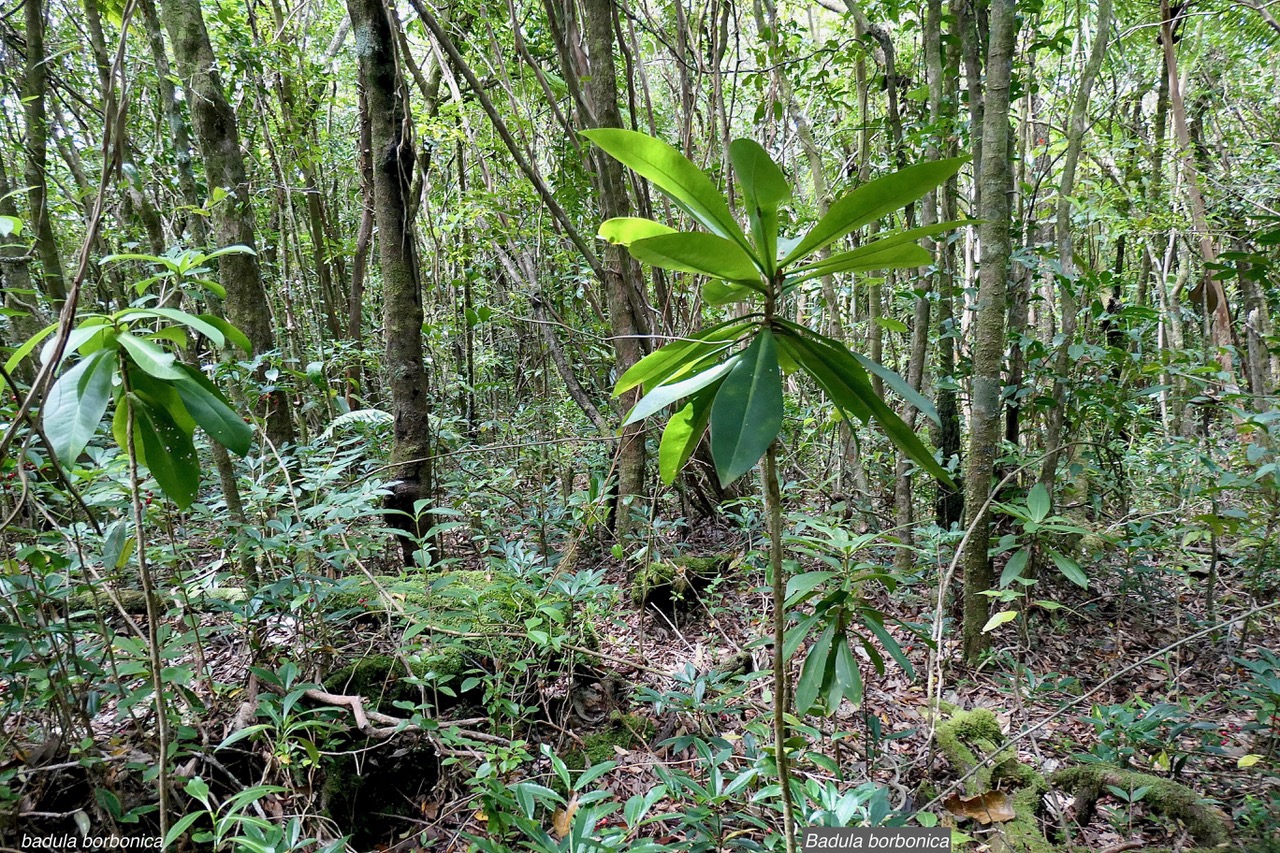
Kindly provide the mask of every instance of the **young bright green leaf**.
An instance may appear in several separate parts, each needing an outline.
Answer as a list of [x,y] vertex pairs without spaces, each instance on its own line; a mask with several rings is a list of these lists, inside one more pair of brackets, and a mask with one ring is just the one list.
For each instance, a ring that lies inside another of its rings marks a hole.
[[885,215],[908,205],[955,174],[969,158],[961,157],[914,165],[872,181],[847,193],[831,205],[827,213],[806,235],[798,246],[790,252],[784,260],[784,265],[800,260],[852,231]]
[[736,282],[759,289],[761,273],[754,258],[734,242],[714,235],[701,232],[680,232],[637,240],[627,247],[628,252],[638,260],[664,269],[696,273]]
[[184,325],[202,334],[218,347],[224,347],[227,342],[222,331],[216,326],[205,321],[202,317],[177,309],[160,307],[143,309],[137,308],[130,309],[120,312],[120,318],[133,317],[149,317],[167,319],[179,324]]
[[789,609],[797,606],[809,597],[812,592],[821,584],[830,578],[835,577],[837,573],[829,571],[812,571],[792,576],[788,581],[785,592],[785,606]]
[[[95,338],[103,334],[109,326],[109,320],[101,316],[92,316],[87,318],[68,334],[64,348],[59,360],[59,366],[68,358],[77,353]],[[41,348],[39,361],[43,364],[48,363],[52,358],[58,340],[56,336],[48,340]]]
[[675,229],[660,223],[648,219],[636,217],[617,217],[605,221],[598,230],[597,236],[612,244],[628,246],[634,241],[667,234],[678,233]]
[[1018,551],[1010,557],[999,579],[999,587],[1004,588],[1008,586],[1021,576],[1029,560],[1029,553],[1025,548]]
[[195,422],[213,439],[230,451],[240,456],[246,455],[250,450],[252,439],[252,430],[242,417],[233,410],[225,399],[200,371],[186,365],[178,365],[187,375],[186,379],[174,382],[174,386],[187,411]]
[[711,412],[711,449],[721,486],[727,486],[753,467],[777,436],[782,426],[783,414],[783,398],[780,372],[774,335],[765,327],[741,354],[718,390]]
[[1029,492],[1027,500],[1028,515],[1031,521],[1038,523],[1043,522],[1050,512],[1051,506],[1051,499],[1047,488],[1041,483],[1036,483]]
[[723,377],[733,369],[740,357],[735,356],[680,381],[656,387],[637,402],[627,416],[623,424],[624,427],[650,416],[671,404],[704,388]]
[[757,300],[761,295],[758,290],[739,284],[731,284],[714,279],[704,283],[701,288],[701,294],[703,299],[708,305],[717,306]]
[[687,403],[670,418],[663,432],[659,447],[659,472],[664,484],[670,486],[688,461],[706,430],[709,421],[712,403],[719,385],[712,384],[691,397]]
[[749,139],[736,139],[729,145],[729,152],[735,173],[742,187],[752,233],[767,276],[772,276],[776,266],[778,234],[777,230],[777,212],[779,205],[791,198],[792,190],[785,176],[761,145]]
[[1016,619],[1019,611],[1013,610],[999,612],[993,615],[984,625],[981,631],[983,633],[987,633],[1004,624]]
[[1050,550],[1049,555],[1058,568],[1067,579],[1081,588],[1088,589],[1089,581],[1077,561],[1055,550]]
[[696,364],[712,353],[729,347],[750,323],[737,317],[710,327],[689,337],[673,341],[648,354],[625,372],[619,379],[613,391],[615,397],[642,384],[650,390],[673,375],[684,366]]
[[135,363],[146,373],[158,379],[171,380],[181,379],[186,375],[175,364],[175,356],[166,352],[152,342],[127,332],[120,332],[118,340]]
[[893,269],[912,269],[929,264],[934,257],[926,250],[915,244],[906,244],[886,248],[874,254],[867,254],[852,258],[835,256],[822,263],[815,264],[802,273],[795,273],[787,279],[788,287],[823,276],[844,273],[866,272]]
[[112,380],[117,362],[115,350],[99,350],[81,361],[64,373],[50,389],[41,414],[44,430],[51,443],[53,453],[65,467],[70,467],[96,432],[112,396]]
[[581,132],[584,136],[601,147],[604,151],[650,181],[680,207],[715,234],[746,247],[746,239],[730,211],[727,202],[708,177],[681,153],[665,142],[642,133],[622,129],[603,128]]
[[813,707],[826,679],[829,659],[835,632],[835,624],[828,625],[808,652],[798,680],[795,685],[795,693],[796,713],[802,716],[810,711]]
[[42,340],[58,329],[58,323],[53,323],[40,330],[15,349],[13,353],[5,363],[5,370],[12,373],[21,362],[35,350]]

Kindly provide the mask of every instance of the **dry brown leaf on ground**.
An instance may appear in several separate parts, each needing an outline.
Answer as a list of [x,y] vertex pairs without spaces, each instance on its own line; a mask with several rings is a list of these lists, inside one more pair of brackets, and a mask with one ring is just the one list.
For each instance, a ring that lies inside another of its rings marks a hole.
[[977,820],[982,826],[997,822],[1006,822],[1014,819],[1016,814],[1007,795],[1000,791],[992,791],[972,797],[949,796],[944,803],[944,807],[955,816]]

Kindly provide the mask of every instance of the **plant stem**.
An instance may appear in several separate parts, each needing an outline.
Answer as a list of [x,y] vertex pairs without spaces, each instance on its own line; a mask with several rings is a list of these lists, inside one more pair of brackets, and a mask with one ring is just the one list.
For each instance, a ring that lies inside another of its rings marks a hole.
[[159,759],[158,772],[160,838],[167,838],[169,827],[169,794],[168,749],[169,737],[167,707],[163,692],[162,663],[159,641],[159,609],[151,576],[147,563],[137,450],[135,440],[135,411],[131,396],[132,392],[127,364],[121,364],[124,403],[127,415],[126,446],[129,463],[132,514],[141,585],[144,594],[147,620],[147,642],[156,716]]
[[773,724],[776,750],[775,756],[782,797],[785,850],[789,853],[796,853],[796,833],[794,807],[790,785],[790,772],[786,753],[787,727],[785,717],[788,704],[787,661],[784,657],[784,644],[786,624],[785,594],[786,584],[783,565],[783,527],[781,497],[777,473],[777,440],[769,445],[764,458],[763,487],[770,542],[770,559],[774,616],[773,670],[774,690]]

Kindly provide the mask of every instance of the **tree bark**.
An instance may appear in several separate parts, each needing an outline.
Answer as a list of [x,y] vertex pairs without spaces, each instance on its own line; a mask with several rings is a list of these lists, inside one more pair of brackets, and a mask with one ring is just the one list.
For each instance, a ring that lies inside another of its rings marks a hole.
[[993,0],[991,7],[981,141],[981,165],[978,180],[981,201],[978,214],[980,243],[979,282],[974,329],[971,424],[966,473],[966,524],[972,530],[964,558],[964,602],[963,649],[966,660],[973,664],[988,646],[989,636],[981,631],[988,617],[988,598],[980,594],[994,585],[988,554],[990,519],[988,501],[1000,437],[1001,392],[1009,263],[1011,251],[1009,186],[1011,173],[1009,154],[1009,125],[1012,64],[1016,33],[1015,0]]
[[[422,534],[414,504],[433,497],[432,437],[429,423],[430,393],[422,346],[423,303],[411,221],[407,219],[408,197],[415,157],[398,71],[394,37],[388,11],[381,0],[348,0],[360,73],[369,112],[361,119],[368,122],[373,164],[374,218],[378,234],[379,263],[382,277],[384,334],[386,338],[384,369],[387,375],[394,429],[390,473],[395,482],[388,506],[407,514],[394,523],[419,538]],[[405,564],[410,566],[418,546],[408,535],[401,540]]]
[[26,156],[24,178],[26,184],[31,229],[35,237],[36,251],[40,261],[39,279],[44,296],[52,303],[56,314],[67,296],[65,277],[49,210],[47,181],[49,125],[46,107],[48,84],[47,64],[49,60],[44,47],[45,21],[45,5],[43,0],[27,0],[25,7],[26,38],[25,71],[22,90],[24,115],[26,124]]
[[[211,193],[219,187],[229,195],[213,205],[214,236],[219,246],[242,245],[255,250],[255,225],[250,186],[246,174],[235,113],[226,98],[200,5],[199,0],[162,0],[162,12],[184,88]],[[257,254],[228,254],[219,259],[220,282],[226,291],[225,309],[228,320],[244,332],[259,356],[277,348]],[[295,440],[288,402],[278,389],[263,396],[266,437],[278,447]],[[265,382],[265,367],[260,369],[260,380]]]

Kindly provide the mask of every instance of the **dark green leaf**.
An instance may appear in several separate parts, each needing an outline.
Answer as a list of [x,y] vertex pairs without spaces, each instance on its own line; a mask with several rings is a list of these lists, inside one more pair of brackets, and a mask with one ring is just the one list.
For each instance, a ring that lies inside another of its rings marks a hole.
[[913,666],[893,636],[884,628],[880,614],[865,613],[864,624],[876,637],[880,642],[882,646],[901,667],[909,678],[915,678],[915,672]]
[[[819,638],[809,650],[795,687],[796,714],[803,716],[812,709],[825,681],[828,670],[828,661],[835,632],[835,624],[829,624]],[[775,697],[775,701],[781,701],[781,697]]]
[[[841,641],[836,647],[835,670],[835,677],[845,698],[855,705],[861,704],[863,697],[863,683],[858,665],[853,655],[848,639],[842,636]],[[831,708],[829,712],[834,713],[835,708]]]
[[1008,586],[1020,577],[1027,564],[1029,557],[1029,552],[1025,549],[1020,549],[1009,558],[999,580],[999,586],[1003,588]]
[[179,366],[187,375],[187,379],[174,383],[176,390],[189,414],[209,436],[230,451],[240,456],[246,455],[251,447],[252,429],[230,406],[226,400],[200,371],[186,365]]
[[847,193],[831,205],[827,213],[808,233],[797,247],[790,252],[784,260],[784,265],[803,258],[858,228],[911,203],[955,174],[968,159],[964,157],[914,165],[872,181]]
[[167,319],[193,329],[206,337],[217,347],[221,348],[227,343],[222,331],[216,326],[207,322],[200,316],[176,309],[162,307],[149,309],[127,309],[119,316],[126,317],[133,317],[137,316]]
[[849,351],[850,355],[855,359],[869,372],[878,376],[896,393],[913,406],[923,415],[935,423],[940,425],[940,419],[932,402],[914,389],[896,372],[861,354]]
[[116,352],[112,350],[99,350],[81,361],[63,374],[50,390],[41,412],[44,430],[52,445],[52,451],[65,467],[71,466],[97,431],[113,392],[112,381],[117,363]]
[[843,273],[919,267],[929,264],[932,260],[932,256],[928,251],[917,245],[911,244],[887,248],[875,254],[837,261],[834,257],[828,261],[814,266],[802,273],[794,273],[787,278],[788,287],[823,276]]
[[659,447],[659,469],[662,480],[668,486],[674,482],[676,476],[689,460],[708,425],[712,403],[719,385],[712,384],[695,395],[678,411],[670,418],[663,432]]
[[760,289],[760,273],[755,259],[737,244],[718,236],[701,232],[687,232],[661,235],[635,241],[627,247],[628,252],[638,260],[664,269],[696,273],[729,280]]
[[830,578],[835,577],[837,573],[828,571],[811,571],[792,576],[788,581],[785,594],[785,607],[790,608],[800,605],[817,586]]
[[1088,579],[1077,561],[1055,550],[1050,550],[1049,553],[1051,558],[1061,572],[1073,583],[1082,588],[1087,589],[1089,585]]
[[603,128],[582,132],[584,136],[601,147],[604,151],[650,181],[679,206],[712,232],[745,248],[745,237],[730,211],[727,202],[708,177],[681,153],[667,143],[644,134],[627,130]]
[[[849,251],[839,253],[799,267],[790,272],[794,275],[803,275],[806,279],[814,276],[806,274],[816,271],[821,275],[845,270],[828,268],[850,265],[850,269],[862,264],[872,264],[863,269],[891,268],[902,264],[887,263],[884,267],[877,267],[876,263],[884,263],[893,256],[889,250],[909,244],[924,253],[923,257],[929,257],[929,253],[921,247],[915,245],[916,241],[971,224],[971,220],[958,220],[933,225],[897,231]],[[921,257],[917,252],[915,257]]]
[[[842,374],[834,369],[822,355],[810,342],[783,329],[778,336],[779,348],[786,350],[801,369],[811,376],[846,419],[854,418],[865,424],[871,416],[870,409],[862,402],[865,393],[874,393],[864,373],[856,374]],[[865,389],[857,391],[852,388],[856,384],[866,385]]]
[[130,402],[134,407],[135,431],[140,459],[155,478],[161,489],[181,509],[187,508],[193,501],[199,487],[200,471],[191,436],[176,425],[166,410],[150,407],[134,394]]
[[783,417],[783,395],[774,334],[764,327],[741,355],[717,392],[711,415],[711,448],[721,485],[726,486],[751,469],[764,454],[781,429]]

